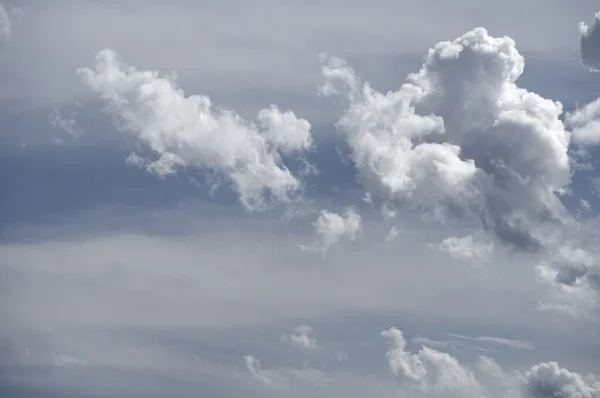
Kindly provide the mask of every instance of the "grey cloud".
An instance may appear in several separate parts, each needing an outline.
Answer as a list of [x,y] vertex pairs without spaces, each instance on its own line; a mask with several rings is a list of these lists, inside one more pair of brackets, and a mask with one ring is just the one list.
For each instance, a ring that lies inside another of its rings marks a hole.
[[600,397],[600,382],[593,376],[584,377],[576,373],[560,367],[556,362],[547,362],[535,366],[525,375],[526,379],[524,388],[528,395],[533,398],[595,398]]
[[48,121],[51,126],[57,129],[59,129],[68,134],[72,138],[76,138],[82,133],[82,129],[75,118],[75,115],[63,116],[59,111],[55,109],[48,117]]
[[[571,244],[565,244],[555,252],[550,261],[537,265],[538,275],[542,281],[554,287],[558,296],[563,300],[565,305],[573,304],[585,313],[589,311],[596,312],[595,308],[600,298],[600,256],[596,247],[592,246],[584,246],[585,250],[580,248],[581,244],[575,247]],[[575,306],[572,311],[577,312]]]
[[515,48],[515,42],[508,37],[494,38],[484,29],[478,28],[450,42],[441,42],[430,50],[420,71],[407,77],[408,82],[398,90],[383,94],[374,90],[367,84],[361,85],[353,70],[338,58],[332,58],[323,66],[324,84],[321,91],[329,96],[339,92],[349,100],[349,106],[338,124],[352,150],[352,158],[368,190],[384,201],[406,203],[412,207],[429,209],[436,214],[447,213],[471,214],[480,219],[483,226],[503,242],[520,249],[536,249],[543,245],[547,231],[559,225],[567,214],[556,194],[570,184],[570,170],[568,150],[570,136],[560,120],[562,105],[516,86],[515,80],[523,73],[524,59]]
[[580,22],[579,27],[581,36],[580,41],[580,47],[582,62],[589,68],[594,71],[600,71],[600,11],[595,16],[594,23],[590,26],[583,22]]
[[294,333],[287,334],[282,336],[282,341],[286,342],[294,346],[306,348],[316,348],[317,346],[316,338],[314,336],[314,331],[312,327],[306,325],[302,325],[294,329]]

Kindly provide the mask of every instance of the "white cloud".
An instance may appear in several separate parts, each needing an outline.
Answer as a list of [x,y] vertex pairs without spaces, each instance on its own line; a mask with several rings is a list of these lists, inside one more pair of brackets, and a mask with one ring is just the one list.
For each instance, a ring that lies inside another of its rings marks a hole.
[[329,250],[331,246],[337,244],[343,239],[354,240],[356,239],[361,230],[362,217],[353,209],[348,206],[342,215],[326,210],[322,210],[313,225],[317,240],[316,247],[324,251]]
[[301,187],[301,183],[282,162],[282,155],[307,149],[311,146],[310,124],[305,119],[298,119],[292,112],[282,112],[274,105],[258,113],[258,125],[245,120],[232,111],[214,106],[209,97],[197,95],[185,96],[184,92],[176,86],[175,78],[170,76],[160,77],[156,71],[142,71],[123,63],[114,51],[107,49],[98,53],[95,68],[78,68],[78,73],[86,84],[108,103],[108,109],[116,115],[124,128],[157,154],[158,159],[147,163],[146,169],[161,176],[174,173],[180,168],[208,169],[219,173],[231,182],[245,207],[251,209],[262,208],[269,193],[275,200],[288,201]]
[[534,366],[527,373],[525,377],[525,390],[529,397],[536,398],[558,397],[563,398],[596,398],[600,397],[600,382],[593,376],[584,377],[579,374],[560,367],[556,362],[548,362]]
[[594,22],[592,26],[588,26],[585,22],[580,22],[579,27],[581,37],[580,40],[582,62],[593,71],[600,71],[600,12],[596,13]]
[[331,58],[323,67],[324,83],[322,90],[325,94],[342,93],[350,104],[337,124],[352,149],[351,156],[369,192],[392,203],[405,203],[416,208],[425,208],[437,214],[469,214],[480,220],[484,227],[506,243],[519,248],[535,248],[544,242],[546,231],[541,227],[553,225],[564,217],[564,210],[556,194],[570,183],[570,169],[567,151],[570,137],[559,117],[562,112],[562,105],[516,86],[515,81],[523,72],[524,60],[515,47],[514,41],[507,37],[493,38],[482,28],[478,28],[450,42],[441,42],[430,50],[420,71],[407,77],[408,82],[398,90],[382,94],[372,89],[368,83],[361,85],[353,70],[338,58]]
[[296,328],[293,333],[286,335],[282,336],[282,340],[294,346],[306,348],[316,348],[317,344],[316,340],[313,336],[314,332],[313,328],[309,326],[304,325]]
[[482,241],[481,237],[477,238],[472,235],[468,235],[461,238],[455,237],[450,237],[441,242],[438,247],[442,251],[456,258],[474,262],[479,261],[485,261],[493,249],[493,243]]
[[392,344],[390,349],[386,354],[391,371],[403,381],[410,384],[425,393],[442,393],[447,397],[481,396],[481,388],[472,371],[459,363],[456,359],[445,353],[423,346],[416,355],[406,350],[406,341],[401,331],[395,328],[381,332],[381,336],[390,340]]
[[[381,333],[382,336],[387,338],[393,343],[386,355],[391,371],[405,383],[412,385],[424,396],[463,397],[481,398],[486,397],[498,397],[513,398],[521,396],[535,398],[561,397],[568,398],[600,398],[600,383],[594,375],[583,376],[559,367],[556,362],[543,363],[533,366],[523,377],[517,372],[506,372],[494,359],[481,356],[473,370],[459,363],[457,359],[445,353],[423,346],[416,355],[406,350],[406,342],[402,332],[394,327]],[[496,343],[513,345],[511,340],[481,337],[479,338],[467,338],[473,341],[492,341]],[[530,348],[517,344],[522,348]]]
[[600,98],[597,99],[571,113],[566,114],[565,123],[571,128],[574,141],[580,144],[590,144],[588,145],[600,144]]

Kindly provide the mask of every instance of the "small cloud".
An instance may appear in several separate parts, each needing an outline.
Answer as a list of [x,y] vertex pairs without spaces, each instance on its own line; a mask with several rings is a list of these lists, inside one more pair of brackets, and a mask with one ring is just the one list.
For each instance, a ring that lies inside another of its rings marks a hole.
[[600,144],[600,98],[599,98],[572,112],[565,115],[565,124],[572,130],[573,140],[574,142],[580,145],[595,145]]
[[71,367],[82,366],[86,364],[82,361],[72,356],[66,355],[58,355],[60,356],[56,356],[53,360],[54,365],[58,367]]
[[135,153],[131,153],[126,159],[126,163],[140,168],[145,168],[148,163],[146,159],[140,156]]
[[250,355],[244,357],[245,363],[248,370],[253,377],[257,380],[266,385],[271,385],[272,383],[270,378],[263,374],[262,368],[259,360]]
[[54,110],[48,117],[48,121],[51,126],[55,128],[59,129],[65,132],[70,136],[74,138],[79,136],[81,134],[82,130],[78,124],[74,117],[66,117],[62,116],[58,110]]
[[316,348],[317,346],[316,339],[313,337],[314,331],[310,326],[298,326],[292,334],[282,336],[282,340],[294,346],[306,348]]
[[310,247],[301,246],[302,248],[312,250],[318,250],[326,252],[334,245],[345,239],[350,240],[355,240],[360,232],[361,228],[362,218],[354,209],[347,207],[342,215],[326,210],[322,210],[317,219],[313,224],[314,232],[316,236],[316,241],[312,248]]
[[461,238],[455,237],[447,238],[438,245],[438,249],[456,258],[474,262],[486,260],[493,250],[493,244],[486,242],[471,235],[468,235]]
[[591,204],[586,200],[581,198],[580,201],[580,207],[582,210],[589,211],[591,210]]
[[398,226],[392,226],[387,235],[385,239],[386,242],[388,242],[396,240],[400,233],[400,228],[399,230]]

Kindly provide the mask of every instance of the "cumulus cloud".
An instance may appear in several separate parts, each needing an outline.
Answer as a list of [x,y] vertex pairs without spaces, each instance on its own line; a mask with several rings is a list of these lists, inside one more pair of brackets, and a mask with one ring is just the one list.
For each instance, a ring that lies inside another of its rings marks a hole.
[[381,336],[391,340],[391,346],[386,355],[390,370],[403,381],[426,393],[443,393],[447,397],[453,396],[460,397],[468,396],[473,397],[482,395],[481,388],[472,371],[462,365],[453,357],[448,354],[423,346],[417,354],[410,353],[406,348],[406,343],[402,331],[392,328],[381,332]]
[[468,235],[463,237],[450,237],[441,242],[438,247],[442,251],[456,258],[474,262],[485,260],[492,251],[494,246],[490,243],[477,238],[472,235]]
[[348,106],[337,125],[351,148],[351,156],[368,191],[383,201],[431,210],[435,214],[443,216],[450,214],[471,215],[503,242],[520,249],[536,248],[545,242],[546,226],[562,221],[565,211],[556,195],[570,183],[570,171],[568,151],[570,136],[561,121],[562,105],[519,87],[515,83],[524,70],[524,60],[515,47],[515,42],[507,37],[494,38],[484,28],[478,28],[450,42],[437,43],[428,53],[420,71],[410,75],[400,89],[383,94],[360,82],[352,69],[340,58],[329,58],[321,70],[326,81],[320,90],[327,95],[339,94],[348,101]]
[[282,340],[294,346],[306,348],[316,348],[317,344],[316,340],[313,336],[314,332],[313,328],[309,326],[304,325],[296,328],[293,333],[286,335],[282,336]]
[[525,380],[525,384],[524,388],[529,397],[536,398],[545,398],[549,397],[566,398],[596,398],[600,397],[600,382],[593,376],[584,377],[579,374],[560,367],[556,362],[549,362],[533,366],[531,370],[526,373]]
[[231,182],[243,205],[250,210],[264,207],[267,197],[286,202],[301,188],[301,183],[283,163],[282,156],[308,149],[312,142],[309,121],[298,118],[290,111],[282,111],[275,106],[260,110],[256,124],[243,119],[232,110],[216,107],[208,97],[200,95],[186,96],[171,76],[160,77],[157,71],[141,71],[122,62],[114,51],[106,49],[97,54],[95,68],[78,68],[78,73],[86,84],[108,104],[108,108],[119,120],[123,129],[128,131],[154,152],[159,159],[147,160],[143,163],[146,169],[161,176],[174,173],[181,168],[209,169],[216,172]]
[[[518,397],[545,398],[552,397],[575,398],[600,398],[600,382],[595,375],[584,376],[560,367],[556,362],[541,363],[532,367],[523,375],[516,371],[510,372],[503,369],[494,359],[482,356],[472,369],[459,363],[457,359],[446,353],[423,346],[416,354],[408,352],[402,331],[392,328],[380,333],[391,342],[391,347],[386,355],[390,369],[404,383],[412,386],[425,396],[462,397],[482,398],[487,397]],[[473,338],[462,336],[472,341],[486,341],[524,348],[532,348],[524,344],[514,344],[512,340],[483,337]]]
[[600,144],[600,98],[597,99],[571,113],[567,113],[565,120],[566,123],[572,131],[573,139],[576,143],[584,145],[591,145]]
[[315,248],[325,251],[329,250],[332,246],[344,239],[355,240],[360,232],[362,220],[361,216],[353,209],[349,207],[344,210],[343,214],[339,214],[326,210],[322,210],[319,215],[313,226],[317,241],[315,244]]
[[600,11],[595,16],[595,20],[592,26],[588,26],[585,22],[579,22],[580,40],[580,47],[582,62],[593,71],[600,71]]

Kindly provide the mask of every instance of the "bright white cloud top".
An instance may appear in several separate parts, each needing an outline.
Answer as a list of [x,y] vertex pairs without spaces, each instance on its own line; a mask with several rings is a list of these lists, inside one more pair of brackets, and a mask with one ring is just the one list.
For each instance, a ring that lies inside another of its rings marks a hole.
[[301,187],[301,183],[283,163],[282,155],[309,148],[311,144],[310,125],[308,121],[298,118],[291,112],[282,112],[275,106],[259,111],[258,125],[244,120],[233,111],[215,107],[209,97],[196,95],[186,96],[176,85],[172,76],[160,77],[156,71],[140,71],[122,62],[114,51],[106,49],[98,53],[95,69],[83,68],[78,71],[85,83],[108,103],[110,110],[119,118],[123,128],[129,131],[158,155],[158,159],[144,163],[147,170],[162,176],[175,173],[178,168],[205,168],[221,174],[233,184],[243,205],[250,209],[261,208],[265,206],[265,191],[277,200],[288,201]]
[[421,70],[408,76],[408,82],[398,90],[382,94],[372,89],[368,83],[361,85],[353,70],[340,59],[332,58],[323,67],[325,82],[321,92],[329,95],[336,92],[343,93],[349,100],[348,108],[338,124],[352,150],[352,158],[368,191],[384,200],[445,214],[458,213],[478,218],[486,229],[491,231],[502,241],[519,248],[535,248],[546,242],[541,226],[560,224],[564,211],[557,194],[570,183],[570,169],[568,151],[570,136],[560,119],[562,108],[560,103],[546,99],[517,86],[516,81],[523,72],[524,60],[515,47],[515,42],[508,37],[494,38],[483,28],[478,28],[451,42],[441,42],[429,51]]

